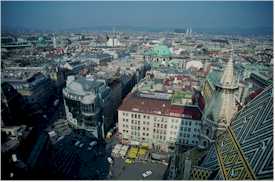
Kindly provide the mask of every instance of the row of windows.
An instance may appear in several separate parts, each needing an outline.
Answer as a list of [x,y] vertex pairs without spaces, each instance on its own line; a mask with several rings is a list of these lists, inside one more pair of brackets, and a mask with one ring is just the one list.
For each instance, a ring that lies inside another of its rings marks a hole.
[[123,122],[128,122],[130,120],[123,118]]
[[[148,115],[134,114],[132,112],[131,117],[131,118],[142,119],[140,118],[147,119],[145,118],[150,119],[150,116]],[[122,115],[128,117],[129,115],[129,113],[125,112],[123,112]]]
[[178,143],[185,144],[198,144],[198,141],[196,141],[192,140],[191,142],[188,140],[180,139],[179,138]]
[[[198,141],[196,140],[190,140],[192,141],[185,139],[178,139],[176,143],[185,144],[198,144]],[[176,138],[171,137],[169,138],[170,142],[172,142],[176,141]]]
[[[142,130],[145,131],[149,131],[149,128],[146,127],[134,126],[129,127],[128,125],[124,124],[123,123],[123,128],[127,128],[127,129],[131,128],[131,130],[138,131]],[[166,134],[166,130],[156,129],[154,127],[153,132],[155,133]],[[180,138],[183,135],[189,137],[190,135],[189,133],[185,134],[184,132],[184,135],[181,131],[179,134]],[[191,128],[184,128],[184,131],[187,132],[191,132]],[[171,136],[172,135],[176,135],[178,133],[175,131],[170,131]],[[193,134],[193,137],[197,137],[200,135],[196,134]],[[198,129],[194,128],[194,131],[201,131]],[[125,131],[124,129],[123,132]]]
[[167,128],[167,124],[164,124],[154,123],[154,127],[161,128],[167,129],[165,128]]
[[[145,119],[150,119],[150,116],[148,115],[137,114],[132,113],[131,116],[131,118],[142,119],[142,118]],[[165,117],[154,117],[154,121],[167,122],[167,118]],[[183,120],[182,121],[184,125],[189,125],[190,127],[193,121],[189,121]],[[171,119],[172,124],[173,123],[177,123],[181,121],[181,119]],[[129,113],[125,112],[123,112],[122,115],[128,117],[129,115]],[[199,125],[199,122],[195,122],[195,125]]]
[[[182,137],[189,137],[192,136],[188,133],[180,133],[179,136]],[[191,135],[194,137],[199,137],[199,135],[195,134]]]
[[153,129],[154,134],[155,133],[166,134],[166,131],[164,130]]
[[[180,127],[180,131],[186,131],[191,132],[191,130],[192,128],[190,128]],[[197,133],[198,132],[199,134],[200,130],[201,129],[195,128],[194,129],[193,127],[193,131]],[[177,129],[176,127],[175,129]],[[172,127],[171,126],[171,128],[172,128]]]
[[154,121],[163,122],[167,123],[167,118],[161,117],[154,117]]
[[153,135],[153,139],[157,139],[164,140],[166,139],[166,136],[164,135]]

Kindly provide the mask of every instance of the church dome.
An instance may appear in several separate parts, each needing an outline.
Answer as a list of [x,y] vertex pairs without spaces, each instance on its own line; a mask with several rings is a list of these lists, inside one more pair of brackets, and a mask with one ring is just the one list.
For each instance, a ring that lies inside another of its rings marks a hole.
[[172,53],[169,48],[165,45],[159,44],[161,45],[157,45],[152,48],[152,50],[148,52],[148,55],[162,57],[168,57],[172,56]]

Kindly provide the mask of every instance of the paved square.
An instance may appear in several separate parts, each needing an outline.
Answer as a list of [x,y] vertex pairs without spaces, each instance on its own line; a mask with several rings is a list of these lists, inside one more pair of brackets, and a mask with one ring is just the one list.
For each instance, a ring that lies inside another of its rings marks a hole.
[[[162,180],[167,167],[166,165],[159,163],[156,162],[154,163],[150,161],[146,162],[136,162],[132,164],[126,164],[124,159],[119,158],[115,158],[114,160],[114,164],[112,167],[112,176],[111,180]],[[145,178],[141,174],[145,172],[150,169],[153,173],[149,176]]]

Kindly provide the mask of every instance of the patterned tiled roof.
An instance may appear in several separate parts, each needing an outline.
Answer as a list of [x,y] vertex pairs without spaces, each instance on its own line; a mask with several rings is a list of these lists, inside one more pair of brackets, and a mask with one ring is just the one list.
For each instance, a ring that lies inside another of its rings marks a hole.
[[238,112],[232,120],[231,124],[226,131],[210,149],[201,166],[212,169],[212,170],[219,169],[219,171],[215,179],[241,180],[248,179],[273,179],[273,99],[272,84],[263,91]]

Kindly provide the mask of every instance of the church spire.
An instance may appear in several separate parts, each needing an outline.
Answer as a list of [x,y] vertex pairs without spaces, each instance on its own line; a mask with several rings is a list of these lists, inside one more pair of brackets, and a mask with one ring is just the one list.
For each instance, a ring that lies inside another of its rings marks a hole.
[[231,54],[231,55],[228,62],[227,61],[227,65],[225,67],[224,72],[221,78],[220,83],[223,86],[230,86],[232,85],[234,81],[233,62],[233,54]]
[[229,59],[224,69],[224,71],[221,77],[219,84],[216,86],[223,88],[228,88],[228,89],[237,87],[237,82],[236,78],[234,74],[234,70],[233,55],[233,45],[232,47],[231,54]]
[[238,87],[238,81],[235,76],[234,73],[233,54],[233,50],[229,59],[225,67],[224,66],[224,71],[219,82],[216,83],[216,89],[209,104],[206,109],[205,112],[204,116],[209,119],[216,122],[226,124],[224,125],[229,125],[231,119],[236,111],[236,107],[235,102],[234,93]]

